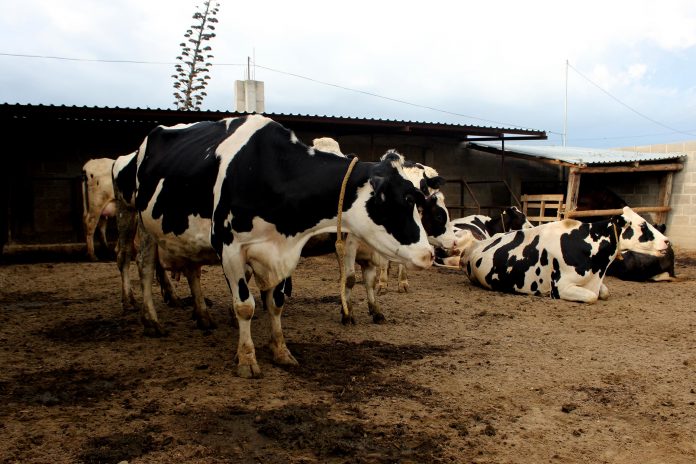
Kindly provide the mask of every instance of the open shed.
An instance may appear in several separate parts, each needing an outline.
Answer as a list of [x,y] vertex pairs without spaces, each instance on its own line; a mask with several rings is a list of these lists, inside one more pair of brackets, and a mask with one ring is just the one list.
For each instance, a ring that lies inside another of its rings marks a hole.
[[[75,251],[84,246],[82,219],[81,170],[86,160],[103,157],[115,158],[136,150],[145,136],[157,125],[170,125],[239,116],[240,113],[217,111],[183,111],[163,109],[80,107],[0,104],[0,121],[7,136],[3,167],[0,171],[0,245],[3,255],[26,251],[63,250]],[[377,160],[387,149],[396,148],[410,160],[437,167],[437,162],[444,157],[455,157],[463,143],[473,141],[500,140],[510,141],[546,139],[546,132],[538,130],[361,118],[267,113],[266,115],[293,130],[303,142],[311,144],[314,137],[329,136],[338,140],[344,152],[357,154],[363,161]],[[452,167],[455,175],[459,165]]]
[[[651,204],[628,204],[638,213],[652,213],[655,223],[666,223],[668,215],[671,209],[670,204],[674,174],[683,169],[685,154],[678,152],[659,153],[571,147],[511,145],[503,143],[474,142],[469,144],[469,148],[512,158],[559,166],[563,173],[562,183],[566,185],[565,190],[559,203],[556,217],[573,218],[619,214],[622,210],[613,208],[578,209],[578,200],[583,176],[592,175],[601,175],[606,177],[605,186],[615,186],[615,178],[611,179],[606,175],[627,175],[651,173],[657,175],[658,188],[657,197]],[[533,199],[537,208],[544,197],[548,199],[557,198],[558,192],[550,192],[547,196],[543,194],[526,197]],[[637,182],[633,179],[627,182]]]

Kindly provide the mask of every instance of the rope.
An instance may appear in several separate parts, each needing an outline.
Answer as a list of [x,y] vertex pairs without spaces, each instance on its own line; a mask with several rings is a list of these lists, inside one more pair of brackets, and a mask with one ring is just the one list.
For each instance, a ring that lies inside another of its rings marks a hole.
[[617,249],[617,255],[615,259],[619,260],[623,260],[623,256],[620,250],[619,245],[619,236],[617,231],[617,227],[615,222],[612,222],[614,233],[616,239]]
[[345,193],[347,182],[354,167],[358,160],[358,158],[354,157],[349,165],[342,182],[339,196],[337,218],[337,238],[335,245],[340,271],[340,292],[343,316],[345,318],[349,317],[349,311],[345,293],[346,289],[346,275],[344,267],[345,255],[345,246],[342,235],[342,212]]

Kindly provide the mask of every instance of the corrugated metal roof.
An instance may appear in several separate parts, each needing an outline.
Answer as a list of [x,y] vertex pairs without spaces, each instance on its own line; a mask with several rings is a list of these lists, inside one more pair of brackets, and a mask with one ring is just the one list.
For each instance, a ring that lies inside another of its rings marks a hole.
[[[287,113],[263,113],[267,116],[298,131],[303,128],[327,131],[327,135],[336,135],[356,133],[368,133],[377,130],[402,134],[441,136],[457,138],[461,141],[482,139],[482,140],[505,139],[545,140],[547,136],[546,131],[523,128],[509,128],[455,124],[451,123],[438,123],[340,116],[324,116]],[[71,106],[59,105],[27,105],[3,103],[0,107],[0,117],[25,118],[29,116],[56,117],[67,119],[128,120],[151,119],[159,124],[200,121],[244,114],[235,112],[214,110],[186,111],[167,109]]]
[[[505,152],[515,153],[527,156],[549,159],[571,164],[578,165],[617,164],[624,163],[671,160],[683,158],[687,154],[678,152],[659,153],[627,151],[612,149],[585,148],[579,147],[544,146],[513,145],[505,143]],[[468,144],[473,148],[480,147],[500,150],[503,144],[496,142],[472,142]]]

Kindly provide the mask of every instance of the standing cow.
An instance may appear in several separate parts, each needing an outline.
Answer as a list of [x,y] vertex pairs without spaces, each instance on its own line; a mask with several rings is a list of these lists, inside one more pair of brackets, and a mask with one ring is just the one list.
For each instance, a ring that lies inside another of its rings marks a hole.
[[200,288],[200,266],[220,260],[232,297],[239,328],[238,375],[248,378],[261,376],[251,335],[251,324],[256,305],[245,275],[246,265],[252,268],[262,299],[271,319],[271,347],[276,364],[297,365],[285,342],[281,325],[285,282],[297,265],[303,245],[313,235],[336,230],[337,211],[343,178],[347,177],[342,209],[345,228],[388,257],[416,268],[427,268],[432,264],[433,253],[415,206],[424,204],[424,195],[403,176],[403,157],[391,153],[378,163],[358,162],[349,173],[350,160],[306,146],[288,129],[261,115],[250,116],[153,129],[139,149],[134,166],[125,166],[123,172],[134,171],[134,206],[140,217],[141,245],[139,257],[142,269],[143,303],[142,319],[147,333],[163,334],[152,300],[152,281],[156,249],[165,267],[183,271],[189,281],[194,301],[194,309],[203,321],[210,319]]
[[104,247],[108,247],[106,236],[107,219],[116,216],[116,208],[111,173],[114,160],[106,158],[88,160],[83,167],[82,174],[83,214],[83,220],[88,258],[93,261],[97,260],[94,243],[94,236],[97,229],[99,230],[99,239]]
[[550,294],[554,298],[591,303],[608,297],[609,291],[602,282],[608,267],[622,250],[631,250],[656,256],[665,255],[670,242],[641,217],[626,206],[622,214],[603,221],[588,223],[568,219],[541,225],[534,228],[501,234],[482,241],[471,240],[471,245],[466,248],[461,259],[461,265],[472,282],[493,290],[539,295]]

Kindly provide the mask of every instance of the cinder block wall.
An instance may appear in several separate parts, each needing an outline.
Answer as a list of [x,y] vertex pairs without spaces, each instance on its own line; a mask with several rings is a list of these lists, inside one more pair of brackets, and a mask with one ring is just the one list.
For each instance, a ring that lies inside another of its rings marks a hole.
[[670,204],[672,211],[668,214],[667,229],[667,235],[675,246],[690,250],[696,250],[696,141],[633,147],[628,147],[623,149],[650,152],[678,152],[686,154],[684,169],[676,173],[674,177],[672,193]]

